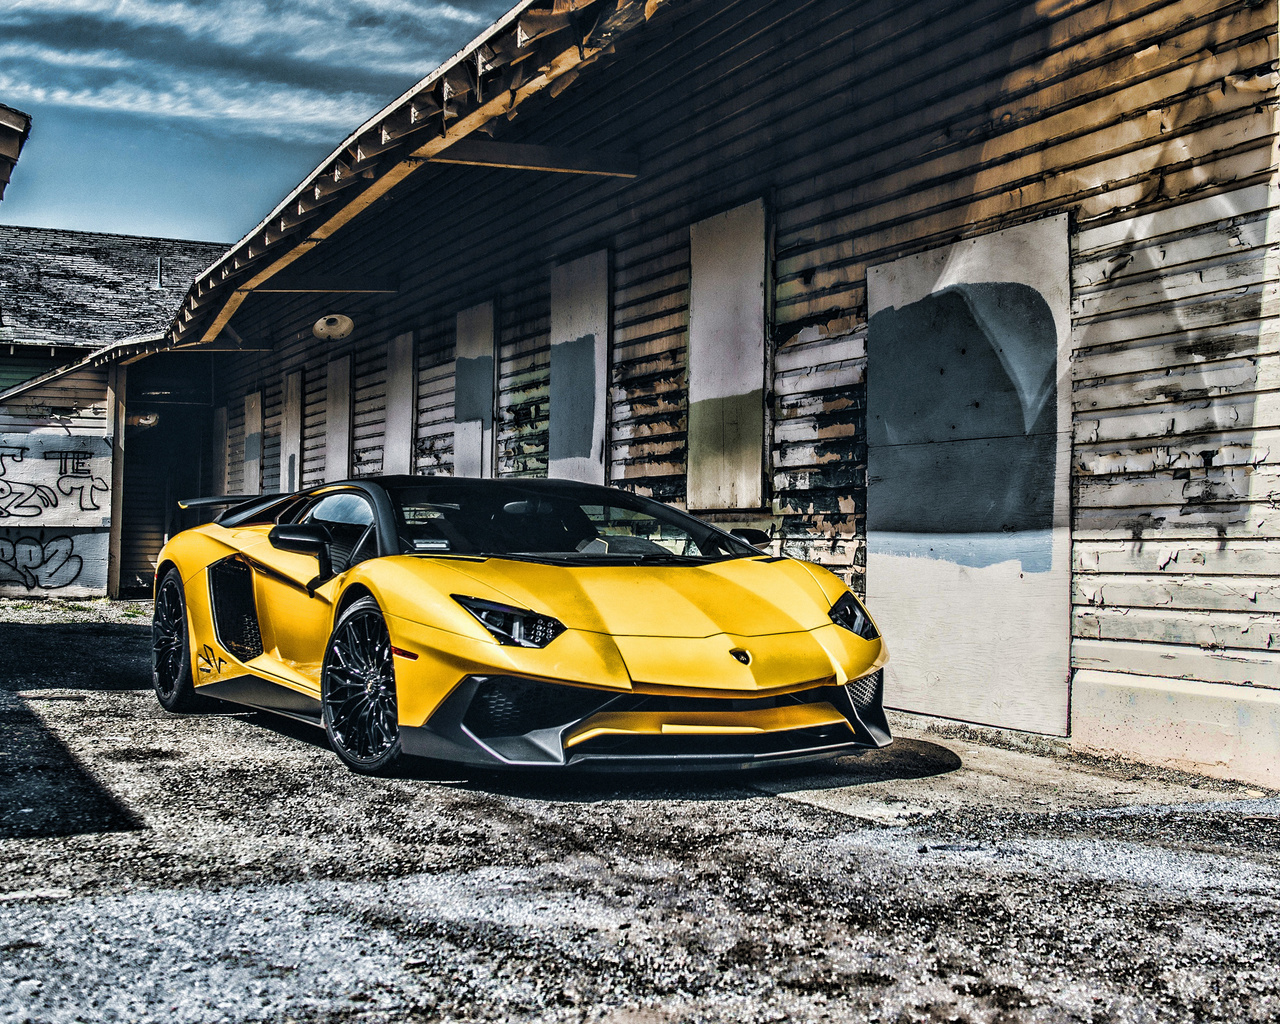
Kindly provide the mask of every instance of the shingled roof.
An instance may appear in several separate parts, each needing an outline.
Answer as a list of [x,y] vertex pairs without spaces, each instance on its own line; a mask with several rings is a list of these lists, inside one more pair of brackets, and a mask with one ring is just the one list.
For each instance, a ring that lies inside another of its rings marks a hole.
[[194,278],[227,250],[226,244],[206,242],[0,225],[0,344],[46,344],[96,348],[127,337],[161,332],[168,326]]

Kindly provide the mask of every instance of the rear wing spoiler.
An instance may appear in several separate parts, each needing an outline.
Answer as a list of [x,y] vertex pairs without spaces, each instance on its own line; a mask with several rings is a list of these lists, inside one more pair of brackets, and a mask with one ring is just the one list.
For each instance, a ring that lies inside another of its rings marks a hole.
[[218,521],[231,514],[263,505],[288,496],[287,494],[273,493],[275,494],[243,495],[227,495],[181,499],[177,503],[180,509],[191,509],[225,508],[214,521]]

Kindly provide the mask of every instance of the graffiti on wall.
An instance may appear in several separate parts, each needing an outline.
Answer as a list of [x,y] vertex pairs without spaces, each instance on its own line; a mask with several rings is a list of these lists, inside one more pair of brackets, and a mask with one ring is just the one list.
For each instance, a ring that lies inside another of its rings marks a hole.
[[66,596],[85,596],[105,593],[108,540],[109,534],[107,530],[29,529],[0,527],[0,596],[29,596],[53,592]]
[[36,434],[0,434],[0,526],[78,527],[91,528],[109,525],[110,508],[111,446],[107,438]]

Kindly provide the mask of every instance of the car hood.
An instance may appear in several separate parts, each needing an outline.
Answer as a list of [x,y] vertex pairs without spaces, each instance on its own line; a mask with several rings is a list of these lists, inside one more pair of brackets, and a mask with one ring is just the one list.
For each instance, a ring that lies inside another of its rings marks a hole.
[[554,616],[570,628],[621,636],[706,637],[724,633],[745,637],[805,631],[830,624],[831,600],[800,561],[744,558],[703,565],[606,566],[554,565],[493,557],[483,561],[448,560],[450,568],[482,585],[472,596],[491,597],[487,591],[496,591],[512,604]]

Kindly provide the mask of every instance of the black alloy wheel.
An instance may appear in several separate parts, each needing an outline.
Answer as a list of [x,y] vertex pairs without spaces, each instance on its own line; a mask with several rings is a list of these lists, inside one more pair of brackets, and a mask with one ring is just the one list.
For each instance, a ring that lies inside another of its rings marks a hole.
[[370,596],[355,602],[341,614],[328,643],[322,673],[322,705],[324,726],[331,745],[342,761],[354,771],[366,774],[382,773],[391,768],[401,757],[394,665],[390,639],[386,624],[377,602]]
[[170,712],[193,712],[207,709],[211,703],[196,694],[193,684],[184,592],[181,576],[176,568],[171,568],[164,575],[156,589],[152,628],[152,653],[153,685],[160,704]]

